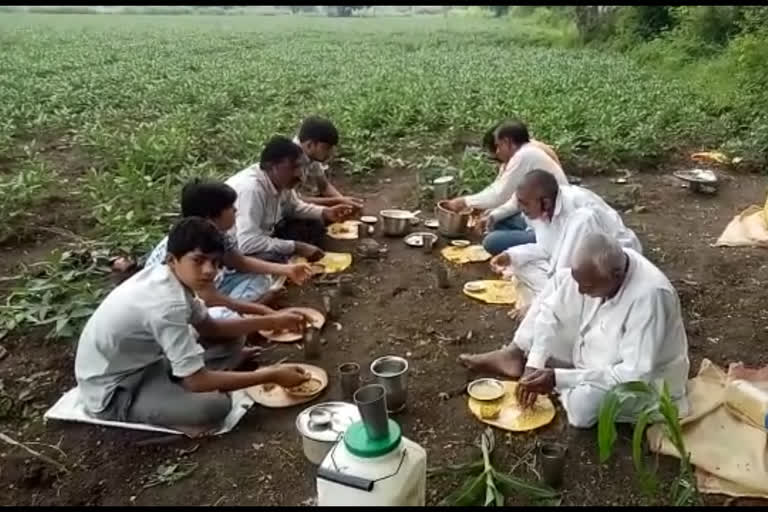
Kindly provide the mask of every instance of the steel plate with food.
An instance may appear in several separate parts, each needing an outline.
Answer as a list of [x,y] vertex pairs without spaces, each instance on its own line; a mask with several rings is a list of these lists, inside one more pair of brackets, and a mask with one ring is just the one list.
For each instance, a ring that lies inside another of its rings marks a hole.
[[434,233],[426,232],[417,232],[406,236],[403,241],[408,245],[412,247],[423,247],[423,237],[427,237],[432,239],[433,243],[437,241],[438,237]]
[[505,390],[503,383],[497,379],[489,378],[482,378],[471,382],[468,386],[467,391],[470,396],[476,400],[485,402],[498,400],[504,396]]

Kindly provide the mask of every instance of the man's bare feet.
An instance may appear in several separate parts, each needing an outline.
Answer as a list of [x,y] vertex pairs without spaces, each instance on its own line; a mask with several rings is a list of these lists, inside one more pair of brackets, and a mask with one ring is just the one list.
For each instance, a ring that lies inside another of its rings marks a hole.
[[516,379],[522,375],[525,364],[524,354],[517,348],[505,348],[482,354],[463,354],[459,356],[459,362],[468,369],[475,372],[492,374],[509,378]]

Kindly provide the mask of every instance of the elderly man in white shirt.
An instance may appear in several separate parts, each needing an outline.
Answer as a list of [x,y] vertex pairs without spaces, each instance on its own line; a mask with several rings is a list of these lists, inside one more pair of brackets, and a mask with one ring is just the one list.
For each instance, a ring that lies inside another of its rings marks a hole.
[[559,184],[552,174],[542,170],[534,170],[525,175],[518,188],[517,199],[529,225],[533,227],[536,237],[536,243],[520,245],[508,249],[491,260],[491,267],[497,272],[507,276],[514,276],[520,284],[521,304],[530,304],[556,270],[568,266],[570,256],[576,244],[587,234],[593,232],[604,232],[616,238],[622,246],[641,252],[641,244],[632,230],[626,228],[620,216],[598,196],[589,190],[576,186]]
[[313,262],[323,257],[323,252],[320,248],[325,232],[325,224],[345,220],[353,211],[347,204],[325,207],[307,203],[300,199],[294,190],[302,181],[307,158],[300,147],[288,138],[277,135],[269,141],[262,152],[259,164],[255,164],[239,172],[225,182],[237,192],[235,225],[230,233],[235,235],[242,253],[269,261],[284,262],[294,255],[302,256]]
[[[686,386],[689,368],[686,335],[677,293],[665,275],[642,255],[631,249],[624,248],[612,237],[603,233],[591,233],[584,237],[573,254],[571,269],[560,269],[548,285],[536,317],[532,335],[516,336],[510,346],[486,354],[461,357],[461,361],[470,368],[512,378],[520,377],[518,398],[525,407],[534,404],[537,395],[557,391],[572,427],[589,428],[595,424],[602,399],[608,391],[619,384],[632,381],[657,382],[664,379],[682,414],[687,413]],[[619,420],[631,422],[636,412],[629,410]]]
[[487,210],[478,223],[478,229],[483,230],[487,227],[489,232],[482,243],[490,254],[497,254],[510,247],[535,242],[534,233],[530,230],[520,213],[516,193],[516,189],[525,175],[533,169],[540,169],[551,173],[560,184],[568,184],[567,179],[560,165],[551,157],[552,151],[544,144],[531,140],[526,126],[520,122],[506,122],[500,124],[495,130],[494,148],[497,159],[501,162],[503,167],[494,182],[479,193],[453,199],[444,203],[444,207],[457,212],[472,209]]

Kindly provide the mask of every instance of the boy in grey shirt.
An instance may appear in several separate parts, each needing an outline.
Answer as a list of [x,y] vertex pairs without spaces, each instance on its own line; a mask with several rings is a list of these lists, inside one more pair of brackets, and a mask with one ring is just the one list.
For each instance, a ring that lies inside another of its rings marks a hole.
[[[281,329],[302,330],[305,320],[303,316],[289,312],[257,317],[232,319],[212,319],[200,299],[195,297],[194,290],[209,287],[217,275],[219,259],[225,248],[223,237],[214,224],[202,218],[192,217],[180,220],[170,232],[167,246],[168,264],[148,267],[128,279],[109,294],[87,322],[79,340],[75,363],[75,374],[87,412],[103,419],[147,423],[174,428],[190,434],[197,434],[217,428],[230,411],[231,401],[226,392],[268,382],[290,387],[306,381],[310,376],[298,366],[284,365],[240,372],[225,370],[236,367],[242,359],[242,343],[232,343],[231,338],[263,329]],[[198,343],[198,335],[212,341]]]

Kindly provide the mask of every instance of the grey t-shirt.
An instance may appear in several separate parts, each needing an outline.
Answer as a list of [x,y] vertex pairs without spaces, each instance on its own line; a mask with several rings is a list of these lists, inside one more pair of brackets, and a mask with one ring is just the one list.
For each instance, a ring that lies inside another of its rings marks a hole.
[[140,373],[154,363],[164,358],[168,359],[174,376],[181,378],[191,375],[204,367],[203,348],[197,341],[198,335],[193,326],[206,318],[207,310],[202,301],[191,294],[174,275],[168,265],[155,265],[144,269],[116,288],[108,295],[89,319],[80,336],[75,361],[75,376],[87,410],[95,414],[107,408],[115,390],[120,384],[132,388],[140,383]]

